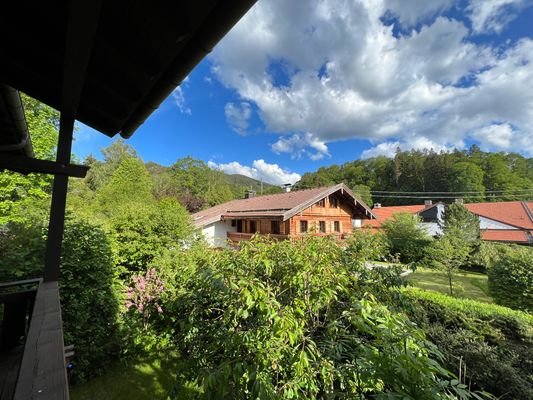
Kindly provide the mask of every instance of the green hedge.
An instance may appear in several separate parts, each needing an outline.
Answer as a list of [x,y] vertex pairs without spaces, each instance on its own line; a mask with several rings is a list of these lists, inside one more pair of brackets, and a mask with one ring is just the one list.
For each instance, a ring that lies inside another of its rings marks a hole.
[[456,374],[465,376],[464,382],[472,385],[473,389],[484,390],[504,399],[520,399],[533,398],[533,316],[527,313],[496,305],[483,303],[466,299],[458,299],[442,294],[415,288],[402,289],[402,307],[413,321],[417,322],[426,332],[429,339],[435,343],[444,356],[444,366]]

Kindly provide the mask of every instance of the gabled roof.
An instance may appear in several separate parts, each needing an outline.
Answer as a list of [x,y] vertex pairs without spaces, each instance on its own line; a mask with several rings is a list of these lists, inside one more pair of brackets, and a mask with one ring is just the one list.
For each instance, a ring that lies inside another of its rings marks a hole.
[[533,201],[510,201],[506,202],[498,202],[476,203],[465,204],[465,207],[474,214],[507,224],[519,228],[533,230]]
[[359,198],[344,184],[339,184],[334,186],[317,188],[255,197],[248,199],[233,200],[199,212],[192,215],[194,225],[198,228],[205,226],[225,218],[275,217],[285,221],[293,216],[309,207],[324,198],[334,193],[340,192],[354,209],[354,213],[360,213],[370,218],[374,217],[369,207]]

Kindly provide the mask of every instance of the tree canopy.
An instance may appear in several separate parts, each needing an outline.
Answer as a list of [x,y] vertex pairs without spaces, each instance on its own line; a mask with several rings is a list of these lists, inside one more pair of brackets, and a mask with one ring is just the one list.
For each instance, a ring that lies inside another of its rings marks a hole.
[[[446,152],[437,152],[430,150],[397,151],[394,157],[390,158],[382,156],[352,161],[345,164],[319,168],[316,172],[305,173],[296,188],[308,188],[331,185],[343,182],[353,189],[358,194],[366,199],[367,193],[366,186],[370,191],[409,192],[458,192],[455,197],[461,197],[470,202],[518,200],[532,199],[533,193],[533,158],[528,158],[516,153],[491,153],[482,151],[474,144],[469,150]],[[402,198],[395,194],[387,195],[383,193],[373,195],[371,200],[387,205],[420,204],[423,200],[419,198]],[[432,194],[433,200],[449,201],[444,194]]]

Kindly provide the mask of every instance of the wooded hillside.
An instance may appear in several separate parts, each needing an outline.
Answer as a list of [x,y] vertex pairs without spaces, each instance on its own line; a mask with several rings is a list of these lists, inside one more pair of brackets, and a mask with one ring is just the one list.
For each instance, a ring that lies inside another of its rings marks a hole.
[[[234,199],[243,198],[246,190],[253,190],[260,194],[276,193],[283,191],[279,187],[240,175],[229,175],[219,171],[211,169],[205,162],[191,157],[185,157],[176,161],[173,165],[166,167],[153,162],[145,163],[145,168],[152,178],[153,184],[152,192],[154,197],[159,200],[166,198],[175,198],[191,213]],[[97,192],[101,186],[106,184],[113,173],[123,160],[130,157],[139,159],[134,149],[119,139],[107,148],[102,150],[104,160],[100,161],[92,156],[87,157],[85,164],[91,167],[86,179],[77,184],[86,191]]]
[[420,204],[424,199],[412,197],[429,195],[414,192],[455,192],[455,194],[435,193],[429,196],[434,200],[453,201],[448,196],[461,197],[470,202],[524,200],[533,198],[533,158],[526,158],[516,153],[496,153],[484,152],[474,145],[467,150],[437,153],[431,150],[398,151],[392,159],[382,156],[319,168],[316,172],[304,174],[297,188],[308,188],[331,185],[343,182],[352,188],[366,201],[380,202],[385,205]]

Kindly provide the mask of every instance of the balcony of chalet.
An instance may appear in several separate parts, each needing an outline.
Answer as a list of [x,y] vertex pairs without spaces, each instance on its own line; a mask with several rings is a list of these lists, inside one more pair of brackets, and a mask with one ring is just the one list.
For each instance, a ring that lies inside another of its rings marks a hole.
[[272,239],[277,240],[289,240],[293,241],[302,240],[306,237],[331,237],[337,240],[341,240],[345,238],[345,235],[341,233],[317,233],[315,232],[294,234],[290,235],[289,234],[253,233],[232,232],[228,232],[227,237],[232,243],[237,244],[242,241],[250,240],[253,236],[258,234],[263,235]]

